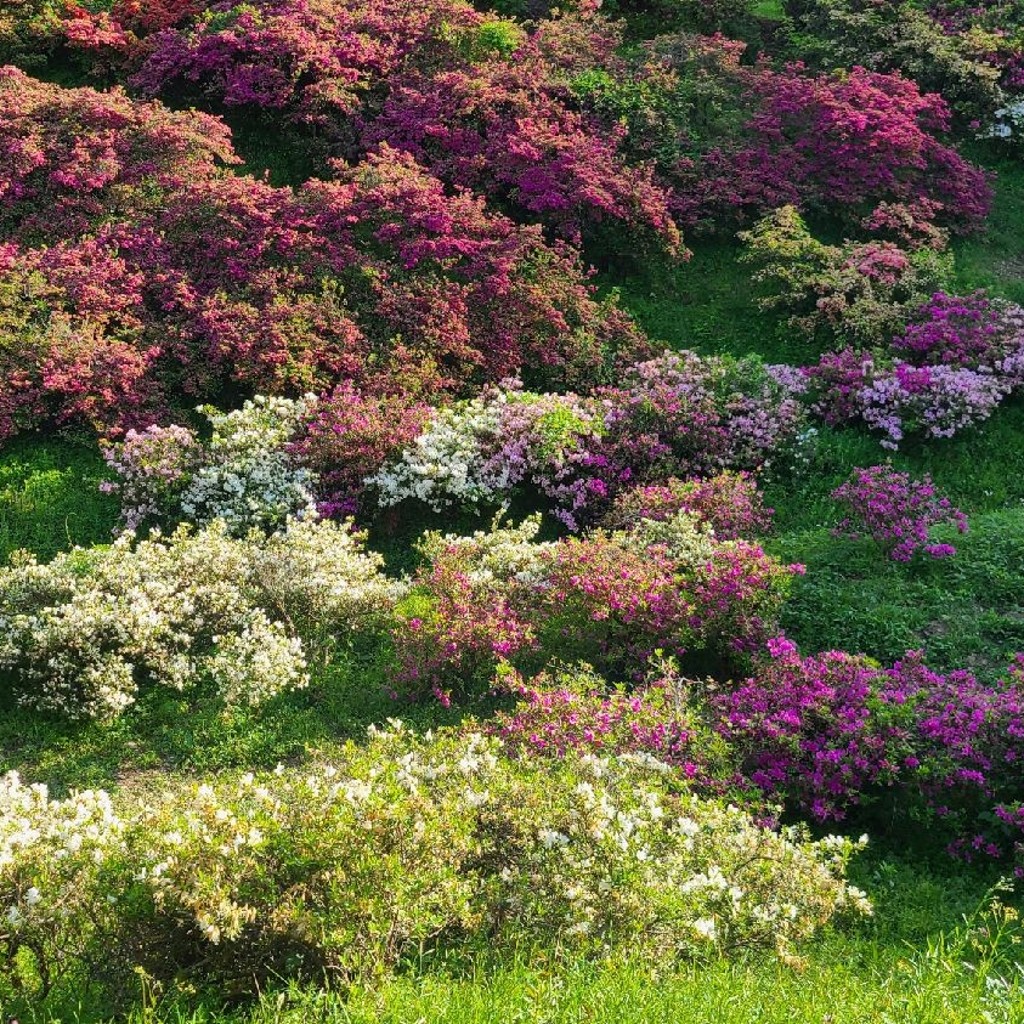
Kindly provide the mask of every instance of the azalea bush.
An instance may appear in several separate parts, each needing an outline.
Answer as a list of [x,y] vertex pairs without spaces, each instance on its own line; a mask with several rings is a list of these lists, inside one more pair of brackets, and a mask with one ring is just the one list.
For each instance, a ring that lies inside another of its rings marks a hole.
[[494,389],[470,401],[436,411],[416,439],[369,479],[385,507],[413,497],[439,509],[451,504],[499,504],[517,487],[529,482],[552,503],[555,516],[573,531],[596,518],[622,489],[644,480],[663,480],[670,476],[712,474],[724,468],[751,470],[765,468],[795,445],[804,420],[802,404],[772,372],[754,358],[701,357],[692,352],[670,353],[629,367],[618,385],[600,389],[591,396],[526,393],[517,389]]
[[1002,402],[1020,384],[1016,358],[1004,364],[1012,376],[988,365],[973,369],[945,365],[919,366],[900,360],[876,359],[870,352],[843,349],[839,352],[826,354],[816,365],[805,368],[810,385],[807,394],[813,411],[832,424],[859,420],[882,435],[880,443],[884,447],[895,451],[907,437],[916,436],[930,439],[951,437],[989,418]]
[[785,566],[748,541],[717,541],[707,528],[684,512],[664,521],[640,520],[627,529],[552,542],[537,542],[538,519],[465,537],[429,533],[420,544],[426,563],[411,577],[409,594],[397,605],[394,632],[398,689],[412,696],[433,694],[447,704],[452,695],[488,689],[500,661],[529,670],[555,659],[584,660],[622,680],[642,679],[647,661],[657,649],[718,667],[741,665],[772,633],[791,578],[804,570],[800,565]]
[[888,670],[867,659],[836,651],[804,658],[785,640],[772,644],[772,659],[755,675],[716,699],[723,735],[743,753],[742,773],[772,797],[784,796],[816,820],[841,819],[863,804],[885,815],[895,809],[947,836],[951,852],[969,857],[1013,858],[1022,850],[1016,788],[1024,734],[1024,697],[1019,666],[1013,666],[1006,679],[994,686],[979,681],[967,670],[941,675],[927,669],[920,652],[912,652]]
[[967,128],[971,122],[990,123],[1003,98],[1000,69],[966,33],[950,32],[937,13],[943,5],[936,4],[923,8],[905,0],[882,4],[864,0],[786,0],[785,11],[793,20],[797,46],[805,57],[826,68],[859,66],[882,72],[898,71],[918,84],[922,92],[941,94],[955,111],[961,128]]
[[947,557],[955,553],[955,548],[947,543],[935,544],[930,539],[930,529],[936,525],[947,524],[954,525],[961,534],[968,529],[967,517],[945,497],[939,495],[930,477],[915,479],[888,466],[878,466],[854,470],[849,479],[833,492],[832,497],[843,505],[846,515],[836,530],[839,535],[857,538],[867,535],[884,548],[889,557],[898,561],[910,561],[919,550],[933,558]]
[[502,953],[536,941],[564,946],[580,957],[626,946],[655,962],[696,959],[757,947],[787,955],[833,917],[871,912],[865,897],[843,880],[847,861],[860,845],[833,835],[814,843],[797,827],[776,833],[757,826],[738,808],[680,792],[661,763],[645,757],[569,757],[556,764],[509,759],[498,741],[476,734],[420,737],[396,724],[359,746],[349,744],[334,763],[177,789],[160,802],[128,797],[115,805],[105,793],[83,793],[62,801],[10,774],[0,781],[1,982],[26,984],[38,999],[62,974],[72,984],[84,973],[116,996],[139,966],[152,978],[230,987],[276,977],[357,981],[397,969],[406,956],[483,942]]
[[685,512],[710,525],[717,538],[727,540],[761,535],[770,529],[772,510],[765,507],[762,496],[752,475],[745,471],[731,471],[727,470],[712,477],[687,480],[670,478],[663,484],[651,484],[624,491],[617,497],[603,521],[605,525],[615,528],[628,527],[640,519],[659,521],[673,518],[680,512]]
[[108,224],[89,237],[35,249],[0,249],[0,365],[13,385],[0,406],[0,429],[5,435],[46,420],[84,421],[105,434],[162,420],[172,399],[214,396],[230,383],[246,393],[303,394],[348,380],[371,395],[400,393],[413,378],[422,390],[473,392],[483,383],[522,371],[533,384],[591,385],[609,376],[619,362],[647,354],[646,340],[613,299],[597,299],[577,255],[563,246],[548,246],[536,229],[518,227],[465,192],[451,195],[406,156],[382,154],[332,182],[311,182],[297,193],[241,176],[210,179],[160,190],[161,207],[138,214],[131,223]]
[[402,587],[382,576],[382,559],[363,550],[364,538],[342,525],[324,521],[291,521],[283,531],[268,538],[258,530],[242,538],[231,537],[222,519],[199,531],[184,524],[166,538],[158,534],[138,543],[127,533],[109,547],[72,550],[43,565],[26,553],[16,554],[10,565],[0,570],[0,668],[11,674],[20,704],[77,718],[113,719],[134,703],[141,692],[156,685],[183,691],[211,687],[226,705],[258,705],[281,692],[309,684],[309,673],[347,636],[383,628]]
[[0,223],[5,241],[52,242],[71,239],[104,223],[128,219],[159,204],[163,190],[216,177],[224,168],[241,163],[232,148],[230,131],[220,119],[195,111],[173,111],[157,102],[141,103],[131,99],[120,89],[102,92],[89,88],[67,89],[32,78],[14,67],[0,68]]

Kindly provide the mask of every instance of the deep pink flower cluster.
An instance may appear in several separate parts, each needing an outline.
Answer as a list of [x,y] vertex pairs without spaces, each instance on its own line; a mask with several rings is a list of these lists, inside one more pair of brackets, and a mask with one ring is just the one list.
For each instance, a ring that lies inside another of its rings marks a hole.
[[745,471],[724,471],[711,477],[686,480],[671,477],[663,484],[642,485],[623,492],[616,499],[602,522],[612,528],[628,527],[639,519],[664,521],[683,511],[711,526],[716,537],[725,540],[761,535],[771,528],[772,510],[765,507],[762,496],[752,475]]
[[919,550],[933,558],[942,558],[955,554],[955,548],[947,543],[935,544],[930,539],[930,528],[940,524],[952,524],[961,534],[968,530],[967,517],[952,505],[948,498],[939,496],[929,475],[918,481],[886,464],[863,469],[855,469],[848,480],[833,492],[832,497],[844,506],[846,514],[836,531],[837,535],[857,538],[870,537],[884,548],[889,556],[898,561],[910,561]]
[[479,25],[483,19],[465,0],[272,0],[241,4],[226,1],[213,4],[194,25],[164,32],[154,38],[150,55],[132,80],[135,87],[151,95],[183,89],[193,95],[207,94],[226,106],[253,106],[337,134],[340,122],[374,99],[390,78],[405,69],[447,67],[459,56],[459,37]]
[[964,297],[938,292],[918,311],[903,333],[892,340],[893,349],[918,363],[975,369],[998,366],[1001,362],[1024,347],[1024,311],[1019,307],[998,303],[980,291]]

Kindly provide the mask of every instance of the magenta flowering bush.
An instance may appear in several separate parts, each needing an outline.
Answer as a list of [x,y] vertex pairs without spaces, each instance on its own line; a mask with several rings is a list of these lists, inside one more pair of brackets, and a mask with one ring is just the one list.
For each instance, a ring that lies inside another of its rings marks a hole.
[[128,219],[159,204],[162,191],[219,176],[225,168],[241,162],[232,149],[230,130],[219,119],[203,113],[173,111],[158,103],[138,103],[119,90],[67,89],[37,80],[12,67],[0,68],[0,225],[6,241],[51,243],[73,238],[102,224]]
[[398,688],[412,697],[433,692],[447,702],[452,691],[472,692],[489,686],[498,663],[505,660],[520,670],[534,671],[554,660],[584,660],[619,679],[639,680],[655,650],[683,657],[702,652],[727,664],[740,664],[773,633],[790,579],[804,567],[782,565],[757,546],[743,541],[718,542],[685,515],[664,523],[641,521],[631,529],[548,543],[536,543],[539,520],[466,538],[429,534],[421,547],[427,560],[413,578],[411,594],[397,607],[394,634]]
[[892,339],[891,346],[898,353],[918,363],[976,369],[987,367],[1000,368],[1024,347],[1024,310],[1013,304],[998,302],[980,291],[967,296],[957,296],[938,292],[916,312],[902,333]]
[[914,651],[888,669],[865,657],[834,651],[805,657],[783,636],[768,642],[769,655],[750,677],[725,685],[684,679],[672,663],[656,660],[645,684],[631,691],[611,687],[588,666],[557,667],[528,680],[507,666],[500,669],[495,684],[519,698],[514,709],[498,714],[491,729],[520,757],[559,757],[576,752],[653,756],[674,768],[688,785],[719,793],[727,792],[766,818],[776,806],[819,822],[852,820],[858,824],[924,823],[947,840],[949,852],[962,858],[1015,859],[1018,874],[1024,873],[1024,815],[1021,811],[1019,772],[1024,750],[1024,678],[1017,663],[998,684],[981,683],[969,672],[934,673]]
[[844,506],[846,514],[836,531],[837,535],[858,538],[866,536],[880,544],[891,558],[898,561],[910,561],[919,550],[933,558],[947,557],[955,553],[955,548],[947,543],[936,544],[930,541],[930,530],[935,525],[950,524],[963,534],[969,529],[966,516],[952,505],[948,498],[938,495],[929,475],[918,481],[886,464],[863,469],[856,469],[848,480],[833,492],[832,497]]

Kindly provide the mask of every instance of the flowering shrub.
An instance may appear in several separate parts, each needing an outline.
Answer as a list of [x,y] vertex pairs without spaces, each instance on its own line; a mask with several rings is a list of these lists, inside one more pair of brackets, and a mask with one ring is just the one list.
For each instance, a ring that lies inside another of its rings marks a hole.
[[128,533],[108,548],[75,549],[42,566],[24,552],[0,572],[0,668],[13,673],[20,703],[76,717],[114,718],[135,701],[141,685],[159,684],[183,691],[209,680],[228,704],[259,704],[282,691],[308,684],[308,658],[322,658],[338,634],[377,627],[402,589],[381,576],[381,558],[364,553],[361,536],[331,522],[290,522],[285,531],[268,539],[256,531],[241,539],[231,538],[222,520],[198,532],[182,525],[166,540],[158,534],[136,544]]
[[584,660],[621,679],[637,681],[655,650],[687,656],[704,651],[731,664],[757,648],[772,634],[791,576],[803,571],[803,566],[783,566],[758,547],[743,541],[718,542],[690,516],[683,513],[662,522],[641,520],[630,529],[549,543],[536,543],[539,519],[526,520],[521,526],[476,533],[470,538],[427,534],[421,548],[426,561],[413,578],[410,594],[398,607],[394,633],[400,689],[414,697],[432,692],[447,704],[450,689],[472,690],[490,686],[499,660],[525,669],[559,659]]
[[897,71],[916,82],[923,92],[941,94],[954,110],[963,126],[974,120],[989,123],[996,108],[1000,106],[999,69],[974,48],[963,35],[947,32],[934,14],[935,4],[924,10],[909,2],[877,3],[870,0],[787,0],[786,11],[795,21],[801,51],[818,63],[831,67],[849,67],[857,65],[883,72]]
[[858,227],[884,205],[917,209],[920,217],[960,232],[978,229],[988,208],[990,193],[984,174],[942,141],[949,123],[949,108],[938,94],[921,92],[914,82],[899,75],[877,73],[858,66],[830,73],[815,73],[799,63],[780,66],[765,59],[752,64],[741,62],[744,44],[733,40],[680,35],[659,38],[638,51],[623,70],[609,63],[580,83],[584,105],[604,113],[608,124],[627,123],[632,151],[655,159],[662,177],[671,188],[671,210],[680,224],[714,232],[787,205],[839,218]]
[[227,106],[248,106],[275,112],[297,122],[337,131],[337,119],[348,117],[379,93],[381,86],[407,67],[445,67],[459,55],[459,39],[477,29],[484,19],[462,0],[259,0],[254,4],[219,3],[211,6],[192,26],[161,33],[153,42],[151,54],[133,79],[134,86],[149,94],[179,90],[212,96]]
[[876,358],[870,353],[847,348],[835,353],[826,353],[817,364],[804,369],[809,382],[808,395],[812,410],[832,425],[859,419],[883,435],[880,445],[894,451],[909,434],[930,438],[950,437],[988,418],[1020,382],[1020,350],[991,366],[983,365],[974,370],[945,364],[919,366],[897,359]]
[[105,794],[85,793],[62,802],[8,774],[0,785],[0,944],[5,978],[18,978],[20,948],[30,952],[44,977],[57,967],[80,972],[94,959],[114,992],[137,964],[159,981],[188,974],[198,983],[227,987],[275,976],[356,979],[395,968],[405,954],[484,938],[500,952],[530,941],[558,942],[582,955],[626,946],[658,962],[759,947],[785,955],[839,912],[871,912],[866,898],[842,880],[847,861],[860,845],[832,836],[814,844],[800,829],[768,832],[735,807],[681,793],[654,759],[575,757],[542,765],[504,757],[500,743],[477,734],[419,738],[396,724],[387,733],[374,730],[364,748],[349,744],[338,763],[191,787],[153,805],[135,799],[113,810]]
[[506,499],[512,489],[529,481],[554,504],[554,514],[573,531],[600,513],[623,487],[645,478],[660,480],[670,475],[713,473],[725,467],[763,468],[793,445],[803,420],[802,406],[787,387],[755,359],[735,360],[680,352],[630,366],[619,386],[600,389],[594,396],[532,394],[516,390],[489,390],[477,399],[436,411],[415,441],[368,480],[377,490],[379,503],[386,506],[414,497],[439,509],[450,503],[494,503]]
[[856,469],[848,480],[833,492],[832,497],[845,507],[847,514],[837,529],[837,534],[854,537],[869,536],[884,548],[889,556],[898,561],[910,561],[918,549],[934,558],[948,557],[956,552],[950,544],[934,544],[929,541],[929,530],[935,525],[949,523],[963,533],[968,529],[966,516],[952,505],[948,498],[938,496],[929,476],[916,480],[887,466],[874,466],[867,469]]
[[670,479],[665,483],[642,486],[622,492],[616,499],[602,522],[612,528],[626,528],[640,519],[658,521],[674,518],[678,512],[685,512],[710,525],[716,537],[723,540],[732,540],[766,533],[771,526],[771,510],[764,507],[762,496],[752,476],[746,472],[725,471],[709,478],[688,480]]
[[100,488],[105,493],[119,493],[121,497],[121,526],[127,531],[135,531],[148,522],[159,522],[180,508],[182,492],[202,459],[202,449],[194,430],[178,425],[163,427],[153,425],[142,431],[128,430],[123,441],[106,448],[103,453],[108,466],[118,476],[115,481],[102,481]]
[[230,531],[239,535],[254,527],[277,528],[291,517],[301,518],[316,514],[313,504],[314,475],[291,459],[287,448],[301,421],[309,416],[316,403],[312,395],[301,401],[258,396],[238,410],[224,414],[210,407],[200,407],[212,426],[211,440],[201,443],[194,432],[181,426],[151,427],[142,432],[129,431],[124,441],[105,450],[105,459],[120,479],[100,485],[107,492],[119,491],[122,498],[121,525],[131,532],[148,523],[165,524],[185,520],[199,525],[222,519]]
[[980,291],[963,297],[937,292],[916,312],[901,334],[892,339],[892,347],[900,354],[919,363],[977,369],[986,366],[1001,369],[1006,360],[1018,354],[1024,345],[1024,310],[1017,306],[992,300]]
[[93,237],[41,249],[0,251],[0,304],[10,300],[12,322],[0,321],[0,367],[16,384],[0,426],[8,433],[52,414],[61,420],[85,419],[107,432],[158,420],[164,398],[182,392],[204,397],[218,393],[229,381],[250,392],[299,394],[349,380],[373,394],[397,393],[413,377],[421,388],[469,391],[522,370],[533,382],[580,385],[605,379],[619,359],[647,354],[644,338],[612,300],[596,300],[575,253],[545,244],[538,232],[486,212],[481,202],[465,193],[450,196],[407,157],[392,154],[376,157],[333,182],[310,182],[298,194],[244,177],[211,179],[163,193],[163,205],[132,224],[108,225]]
[[216,177],[223,167],[241,163],[232,148],[230,132],[220,119],[201,113],[172,111],[161,104],[132,102],[120,89],[102,93],[88,88],[68,89],[33,79],[13,67],[0,68],[0,226],[8,239],[51,242],[75,237],[106,222],[128,218],[159,203],[161,190]]
[[759,309],[789,313],[788,323],[812,339],[834,337],[853,344],[869,345],[887,342],[924,303],[927,297],[942,286],[952,270],[952,258],[927,246],[906,250],[891,242],[845,242],[840,246],[826,245],[813,238],[795,207],[784,206],[758,222],[752,230],[739,235],[747,247],[740,260],[756,268],[752,279],[764,288],[757,302]]
[[882,802],[882,810],[892,806],[947,833],[952,851],[970,857],[980,853],[994,859],[1020,852],[1019,820],[1013,812],[1024,738],[1024,699],[1018,667],[998,686],[985,685],[963,670],[942,676],[928,670],[917,651],[887,670],[864,658],[833,651],[816,657],[801,657],[792,643],[780,639],[771,645],[772,658],[756,675],[715,699],[721,730],[743,760],[742,772],[769,796],[784,797],[817,820],[841,819],[860,804]]
[[422,433],[432,412],[430,406],[406,393],[378,395],[368,395],[345,381],[320,398],[295,440],[288,446],[292,458],[318,478],[318,508],[323,515],[350,515],[356,512],[367,479]]
[[[669,194],[654,177],[650,163],[624,159],[626,129],[620,125],[604,125],[566,100],[563,70],[551,59],[542,30],[510,54],[498,54],[469,66],[431,75],[411,75],[397,78],[380,116],[364,132],[369,145],[382,142],[407,150],[445,181],[470,187],[496,199],[510,199],[528,218],[540,220],[571,241],[592,240],[603,224],[633,234],[637,242],[654,239],[671,254],[681,251],[681,238],[670,213]],[[609,232],[602,232],[599,239],[606,247],[614,244]]]

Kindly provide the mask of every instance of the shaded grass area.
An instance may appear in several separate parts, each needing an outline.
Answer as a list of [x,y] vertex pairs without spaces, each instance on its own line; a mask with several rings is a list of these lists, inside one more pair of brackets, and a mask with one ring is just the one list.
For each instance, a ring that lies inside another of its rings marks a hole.
[[0,449],[0,563],[4,562],[13,550],[26,547],[44,560],[71,546],[109,542],[119,506],[114,498],[100,493],[98,485],[105,475],[105,465],[95,445],[71,439],[25,437]]

